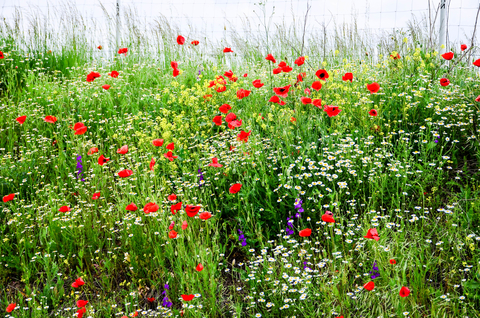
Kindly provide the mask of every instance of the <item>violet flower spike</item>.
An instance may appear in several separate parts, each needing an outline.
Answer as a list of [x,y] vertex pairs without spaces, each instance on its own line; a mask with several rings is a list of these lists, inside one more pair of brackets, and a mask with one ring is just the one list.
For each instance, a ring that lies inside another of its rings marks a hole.
[[76,168],[78,169],[77,176],[77,180],[81,175],[81,181],[84,182],[85,182],[85,179],[83,177],[83,173],[82,156],[80,155],[78,155],[76,159],[77,160],[77,164]]
[[198,169],[199,183],[199,187],[200,187],[204,184],[205,180],[204,182],[204,177],[202,172],[200,168]]

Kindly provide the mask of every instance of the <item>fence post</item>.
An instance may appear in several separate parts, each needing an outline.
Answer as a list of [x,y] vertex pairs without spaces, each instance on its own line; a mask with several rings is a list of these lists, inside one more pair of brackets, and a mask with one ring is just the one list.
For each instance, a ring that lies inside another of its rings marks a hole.
[[116,0],[116,47],[114,53],[115,54],[120,47],[120,0]]
[[[446,1],[448,0],[440,0],[440,20],[439,41],[439,50],[440,54],[442,54],[446,52],[446,29],[447,25],[446,8]],[[443,44],[443,49],[442,47]]]

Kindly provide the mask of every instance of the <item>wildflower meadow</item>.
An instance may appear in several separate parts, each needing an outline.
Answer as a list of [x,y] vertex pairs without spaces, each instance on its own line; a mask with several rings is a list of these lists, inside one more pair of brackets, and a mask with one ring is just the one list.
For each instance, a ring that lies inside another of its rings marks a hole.
[[[3,38],[0,44],[0,233],[0,311],[3,317],[436,317],[480,317],[480,150],[478,124],[480,112],[479,57],[474,55],[472,45],[453,45],[440,54],[437,48],[419,45],[413,37],[404,34],[386,54],[348,54],[339,48],[326,58],[310,49],[307,56],[299,46],[271,52],[252,51],[242,58],[234,45],[216,47],[214,56],[201,55],[202,39],[176,34],[162,59],[143,53],[133,44],[117,49],[113,57],[98,59],[67,50],[18,50],[14,38]],[[101,43],[91,49],[102,50]]]

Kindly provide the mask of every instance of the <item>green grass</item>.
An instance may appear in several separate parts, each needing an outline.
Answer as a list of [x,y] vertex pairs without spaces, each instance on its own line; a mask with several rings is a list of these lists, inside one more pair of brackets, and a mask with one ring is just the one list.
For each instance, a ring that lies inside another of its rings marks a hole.
[[[74,316],[78,299],[88,300],[85,316],[104,317],[139,315],[198,317],[353,317],[480,317],[480,295],[478,132],[478,73],[463,61],[447,76],[452,84],[443,88],[438,82],[447,69],[446,62],[437,54],[402,42],[399,61],[380,55],[378,64],[335,53],[325,62],[312,55],[301,68],[292,63],[299,56],[286,56],[294,71],[271,76],[274,66],[254,52],[241,62],[226,55],[213,62],[208,59],[189,60],[188,47],[173,53],[182,73],[173,79],[169,61],[156,61],[133,50],[110,61],[90,60],[80,51],[22,53],[5,44],[1,61],[0,170],[0,196],[16,193],[14,200],[0,203],[0,286],[0,311],[15,302],[14,317]],[[322,109],[299,102],[320,68],[331,75],[318,92],[311,88],[311,99],[320,98],[323,105],[336,105],[343,111],[330,119]],[[172,215],[170,206],[176,202],[200,206],[214,216],[207,220],[188,217],[184,208]],[[227,102],[242,123],[240,128],[229,129],[218,108]],[[217,93],[208,83],[231,69],[238,78],[237,82],[226,80],[226,92]],[[285,105],[269,103],[273,88],[292,84]],[[89,127],[84,135],[75,135],[71,127],[79,121]],[[173,162],[163,157],[170,142],[175,143]],[[147,214],[142,210],[149,201],[157,204],[160,210]],[[329,225],[320,219],[328,209],[337,222]],[[376,81],[382,86],[378,93],[371,94],[365,86]],[[161,307],[166,283],[172,307]],[[378,229],[379,241],[364,238],[370,228]],[[301,198],[304,211],[296,218],[295,199]],[[241,87],[253,92],[239,101],[236,93]],[[251,133],[247,143],[236,139],[241,130]],[[91,70],[102,74],[94,82],[85,82]],[[369,276],[375,261],[381,275],[372,280]],[[132,177],[118,178],[118,171],[132,169]],[[78,289],[70,285],[80,276],[86,283]],[[408,297],[398,296],[402,285],[412,290]],[[300,229],[312,228],[311,237],[299,237]],[[353,82],[342,82],[344,72],[353,72]],[[76,177],[80,155],[84,181]],[[235,182],[243,185],[237,194],[228,191]],[[255,89],[250,82],[258,78],[266,85]],[[191,302],[182,301],[181,294],[196,294]],[[217,127],[211,120],[221,114],[224,123]],[[152,146],[152,139],[165,139],[163,147]],[[57,116],[56,124],[43,121],[46,115]],[[97,163],[100,154],[111,160],[102,166]],[[294,86],[299,72],[307,73],[303,81]],[[124,209],[131,202],[139,206],[137,212]],[[222,168],[207,166],[215,156]],[[363,285],[373,280],[376,287],[370,292]],[[116,150],[128,144],[128,154],[118,154]],[[21,126],[15,119],[24,114],[28,117]],[[108,75],[113,69],[121,73],[117,79]],[[60,206],[70,206],[71,212],[58,212]],[[179,234],[169,239],[170,226]],[[166,198],[173,193],[178,196],[174,203]],[[370,109],[376,109],[379,116],[369,116]],[[153,171],[148,167],[153,157],[156,161]],[[199,273],[195,268],[200,262],[205,268]],[[98,153],[87,154],[92,147],[98,147]],[[240,229],[247,242],[241,246]],[[205,178],[200,184],[199,168]],[[294,221],[288,228],[287,217]],[[189,227],[180,229],[184,220]],[[100,199],[91,199],[99,191]]]

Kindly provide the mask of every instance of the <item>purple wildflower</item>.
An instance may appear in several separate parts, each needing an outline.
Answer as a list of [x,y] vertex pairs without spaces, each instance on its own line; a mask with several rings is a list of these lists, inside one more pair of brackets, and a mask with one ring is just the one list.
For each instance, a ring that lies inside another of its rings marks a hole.
[[247,245],[246,240],[244,236],[242,231],[239,229],[238,228],[239,237],[239,241],[240,241],[242,246],[246,246]]
[[308,267],[307,266],[307,261],[304,261],[303,263],[304,267],[302,268],[305,270],[307,269],[312,270]]
[[287,235],[290,235],[294,234],[293,227],[293,219],[292,222],[290,218],[287,218],[287,227],[285,231],[286,231]]
[[78,169],[77,176],[77,180],[81,175],[81,181],[83,182],[86,180],[83,177],[83,173],[82,156],[80,155],[78,155],[76,159],[77,160],[77,164],[76,168]]
[[198,76],[196,77],[197,79],[198,82],[200,79],[199,74],[200,76],[203,70],[204,70],[203,67],[200,67],[198,70]]
[[169,285],[167,284],[164,285],[165,290],[162,293],[162,295],[166,295],[165,296],[162,301],[162,306],[165,307],[170,308],[173,304],[174,303],[170,302],[168,296],[166,294],[166,290],[169,290]]
[[376,261],[374,261],[372,269],[373,270],[368,273],[371,274],[371,279],[374,279],[380,276],[379,269],[377,265],[376,266]]
[[199,187],[201,187],[203,185],[204,181],[204,177],[202,172],[200,168],[198,169],[199,183]]

